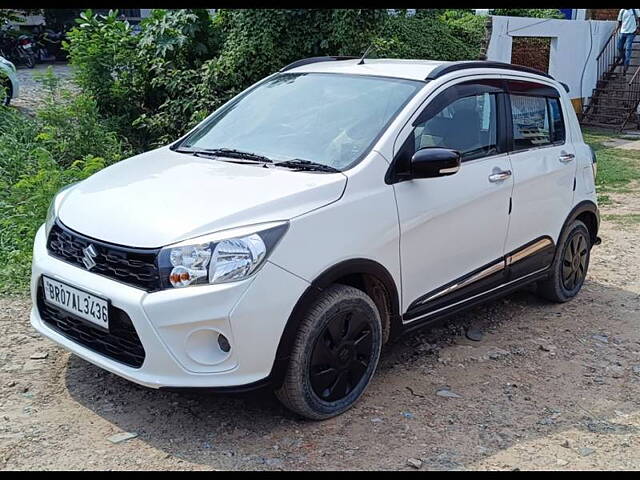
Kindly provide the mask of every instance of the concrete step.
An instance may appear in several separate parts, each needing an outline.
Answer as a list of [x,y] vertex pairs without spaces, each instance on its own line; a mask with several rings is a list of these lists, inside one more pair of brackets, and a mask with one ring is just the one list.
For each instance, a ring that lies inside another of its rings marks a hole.
[[597,81],[596,88],[602,89],[606,88],[618,90],[629,90],[629,81],[631,77],[627,79],[623,78],[617,78],[601,80]]
[[601,111],[613,110],[615,112],[627,112],[633,108],[632,106],[624,107],[615,107],[611,105],[599,105],[593,104],[594,108],[598,108]]
[[[581,125],[585,125],[590,126],[603,128],[608,129],[616,130],[620,129],[621,125],[614,125],[606,123],[602,123],[585,119],[584,118],[582,122],[581,120]],[[628,125],[633,122],[628,122],[626,127],[624,128],[632,128]]]
[[608,88],[598,87],[594,89],[594,91],[600,94],[605,93],[609,93],[617,95],[621,97],[629,97],[631,93],[632,92],[628,89],[614,88]]
[[628,112],[615,114],[611,114],[607,113],[599,112],[596,110],[590,110],[587,115],[591,118],[608,123],[622,123],[628,116]]
[[596,99],[600,99],[616,103],[625,102],[632,102],[632,96],[631,92],[607,90],[607,89],[602,90],[594,89],[593,91],[592,98]]

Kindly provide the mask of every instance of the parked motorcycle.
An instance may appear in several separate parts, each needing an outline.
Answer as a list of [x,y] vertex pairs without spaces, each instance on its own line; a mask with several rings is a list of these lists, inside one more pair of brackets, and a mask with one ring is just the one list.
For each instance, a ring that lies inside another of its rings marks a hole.
[[35,50],[38,61],[42,62],[47,61],[66,60],[66,53],[62,48],[62,42],[65,36],[64,32],[57,32],[51,29],[45,29],[44,26],[40,26],[34,29],[35,41]]
[[0,32],[0,55],[6,58],[15,64],[21,64],[25,65],[29,68],[34,68],[36,63],[36,57],[33,40],[28,35],[22,34],[16,36],[11,34],[6,31]]

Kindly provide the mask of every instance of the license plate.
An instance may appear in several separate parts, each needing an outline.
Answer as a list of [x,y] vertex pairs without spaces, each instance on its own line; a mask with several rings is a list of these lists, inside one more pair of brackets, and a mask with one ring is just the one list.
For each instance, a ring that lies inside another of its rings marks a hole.
[[44,297],[47,302],[103,328],[108,329],[109,322],[108,315],[108,301],[53,279],[43,276]]

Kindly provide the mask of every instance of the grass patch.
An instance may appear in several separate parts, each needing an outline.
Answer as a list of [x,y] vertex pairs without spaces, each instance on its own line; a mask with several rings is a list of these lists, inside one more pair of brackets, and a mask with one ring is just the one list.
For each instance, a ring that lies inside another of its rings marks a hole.
[[596,181],[596,186],[599,193],[606,192],[631,192],[635,190],[629,188],[629,184],[634,181],[640,181],[640,151],[628,150],[618,148],[614,148],[604,145],[605,142],[621,138],[608,132],[604,132],[585,129],[583,132],[585,142],[589,144],[596,154],[598,170]]
[[640,214],[602,214],[602,220],[615,223],[623,226],[636,225],[640,224]]
[[610,197],[609,195],[598,195],[597,199],[600,206],[609,205],[611,205],[613,202]]

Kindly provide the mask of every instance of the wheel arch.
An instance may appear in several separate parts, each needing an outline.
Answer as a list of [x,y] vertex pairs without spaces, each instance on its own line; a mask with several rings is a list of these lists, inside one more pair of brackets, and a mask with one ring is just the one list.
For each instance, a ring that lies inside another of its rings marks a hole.
[[299,298],[288,319],[278,345],[274,362],[270,376],[271,384],[277,387],[282,383],[286,372],[290,352],[304,314],[321,292],[331,285],[338,283],[352,286],[365,292],[374,300],[383,320],[383,340],[385,341],[399,333],[401,327],[399,293],[393,277],[385,267],[374,260],[359,258],[340,262],[327,269],[316,278]]
[[577,204],[571,211],[563,224],[556,241],[556,248],[552,262],[555,262],[556,258],[559,253],[561,247],[560,242],[562,235],[568,227],[570,225],[576,220],[580,220],[586,225],[589,232],[592,246],[598,243],[598,233],[600,221],[600,217],[597,205],[592,201],[586,200]]
[[597,242],[600,220],[599,212],[597,206],[593,201],[585,200],[576,205],[569,214],[562,227],[559,237],[572,222],[576,220],[582,221],[587,227],[589,231],[592,245],[596,244]]

